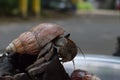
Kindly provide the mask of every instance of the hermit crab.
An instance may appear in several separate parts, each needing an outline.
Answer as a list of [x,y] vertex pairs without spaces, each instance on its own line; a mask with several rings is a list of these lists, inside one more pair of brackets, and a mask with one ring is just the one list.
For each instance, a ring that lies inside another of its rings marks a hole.
[[16,53],[23,54],[38,55],[38,58],[40,58],[44,56],[45,60],[49,60],[52,55],[53,52],[53,48],[56,47],[60,57],[62,60],[64,62],[72,60],[76,55],[77,53],[77,48],[75,44],[72,40],[69,39],[69,34],[65,36],[64,37],[64,32],[65,32],[63,28],[60,26],[56,24],[48,23],[44,23],[39,25],[38,26],[33,28],[29,31],[22,33],[19,37],[15,39],[6,47],[6,51],[9,53]]
[[77,53],[77,47],[75,43],[69,38],[70,36],[70,34],[65,35],[65,31],[60,25],[49,23],[43,23],[39,25],[35,27],[34,27],[28,31],[23,33],[18,37],[11,42],[6,48],[6,52],[8,53],[8,56],[3,57],[0,61],[0,80],[41,80],[101,80],[98,78],[90,74],[85,71],[78,70],[74,70],[70,77],[66,72],[61,62],[65,62],[73,60]]
[[[23,72],[29,74],[30,78],[32,76],[34,76],[34,79],[32,80],[69,80],[68,78],[69,78],[64,69],[61,63],[61,62],[65,62],[73,60],[77,53],[77,47],[75,43],[69,38],[70,34],[64,35],[65,31],[60,25],[49,23],[43,23],[39,25],[35,27],[34,27],[28,31],[23,33],[18,37],[11,42],[6,48],[6,52],[9,54],[12,54],[11,61],[10,61],[16,69],[17,70],[13,70],[18,73],[18,71],[19,69],[19,72]],[[45,78],[46,79],[41,79],[40,76]],[[56,75],[56,77],[53,75],[51,75],[51,73]],[[36,77],[35,76],[39,77],[36,79]],[[20,73],[19,77],[21,75]],[[17,59],[16,57],[17,54]],[[29,61],[32,60],[31,62]],[[22,65],[22,69],[21,67]],[[33,59],[34,58],[36,59]]]

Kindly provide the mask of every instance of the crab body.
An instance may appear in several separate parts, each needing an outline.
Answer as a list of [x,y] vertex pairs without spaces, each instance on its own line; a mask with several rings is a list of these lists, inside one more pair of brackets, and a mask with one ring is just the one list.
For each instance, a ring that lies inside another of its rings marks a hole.
[[[0,80],[22,80],[20,79],[27,80],[100,80],[99,78],[93,75],[88,73],[87,71],[79,70],[75,70],[71,75],[71,77],[69,77],[60,61],[65,62],[73,60],[77,53],[77,48],[75,43],[69,38],[70,34],[66,35],[64,35],[64,29],[60,26],[56,24],[47,23],[43,23],[35,27],[28,31],[23,33],[17,38],[12,41],[6,48],[6,51],[10,54],[8,54],[11,60],[10,59],[10,64],[12,61],[12,67],[16,68],[14,69],[12,68],[14,72],[11,74],[15,76],[0,76]],[[10,67],[9,69],[11,69]]]
[[[34,55],[38,55],[38,58],[40,58],[46,55],[48,56],[44,58],[47,58],[48,61],[51,56],[53,52],[52,53],[52,48],[55,47],[58,49],[58,52],[60,56],[61,57],[63,62],[69,61],[73,59],[76,56],[77,52],[77,48],[74,42],[66,37],[64,36],[64,32],[65,32],[63,28],[60,26],[56,24],[46,23],[42,23],[44,24],[41,24],[33,28],[29,31],[22,33],[19,37],[15,39],[6,47],[6,51],[10,53],[12,52],[13,53],[25,54]],[[73,51],[71,50],[69,49],[73,49]]]

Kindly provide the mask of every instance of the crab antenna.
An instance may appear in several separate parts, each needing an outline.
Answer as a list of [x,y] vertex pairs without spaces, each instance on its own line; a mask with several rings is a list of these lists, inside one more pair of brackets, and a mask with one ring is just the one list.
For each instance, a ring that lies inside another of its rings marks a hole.
[[82,54],[85,59],[85,55],[81,48],[77,46],[79,50]]

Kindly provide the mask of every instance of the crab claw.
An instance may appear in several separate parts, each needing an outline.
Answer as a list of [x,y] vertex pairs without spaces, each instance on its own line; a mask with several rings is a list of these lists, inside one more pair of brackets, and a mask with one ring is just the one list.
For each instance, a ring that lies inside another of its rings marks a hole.
[[62,58],[62,62],[65,62],[70,61],[76,56],[77,52],[77,47],[75,43],[71,40],[69,38],[65,38],[67,41],[66,45],[65,43],[64,46],[60,47],[59,50],[60,57]]

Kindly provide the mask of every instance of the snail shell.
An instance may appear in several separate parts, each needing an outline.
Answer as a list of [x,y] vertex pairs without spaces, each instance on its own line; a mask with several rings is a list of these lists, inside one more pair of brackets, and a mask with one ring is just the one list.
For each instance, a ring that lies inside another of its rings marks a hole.
[[41,24],[36,27],[30,30],[35,34],[35,35],[37,38],[39,42],[39,45],[43,47],[45,45],[57,37],[65,33],[64,32],[64,31],[62,27],[58,25],[49,23],[45,23]]
[[39,46],[33,33],[31,32],[25,32],[23,33],[17,38],[12,41],[6,49],[8,52],[18,53],[22,54],[26,53],[30,54],[34,55],[32,54],[37,54],[39,51]]
[[59,26],[59,25],[48,23],[44,23],[39,25],[38,26],[31,29],[30,31],[22,33],[19,37],[14,40],[7,46],[6,51],[9,52],[17,53],[22,54],[26,53],[27,54],[34,55],[38,54],[43,47],[48,43],[50,42],[57,37],[63,34],[64,33],[64,29]]

